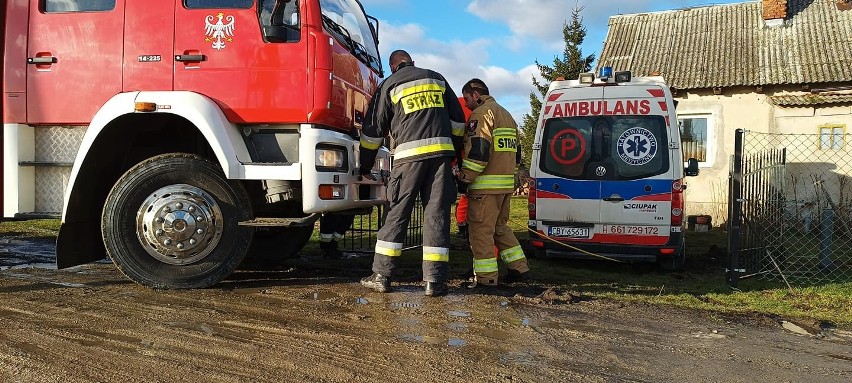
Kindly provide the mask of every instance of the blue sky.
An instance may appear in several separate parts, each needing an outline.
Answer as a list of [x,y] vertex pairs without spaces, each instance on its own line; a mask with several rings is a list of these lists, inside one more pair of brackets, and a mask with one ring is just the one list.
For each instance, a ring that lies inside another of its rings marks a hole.
[[405,49],[411,54],[417,66],[433,69],[443,74],[458,94],[466,81],[474,77],[480,78],[488,84],[492,95],[514,115],[520,125],[523,114],[529,113],[529,94],[533,89],[531,77],[538,74],[535,61],[548,65],[563,52],[562,25],[570,18],[572,7],[582,7],[581,16],[588,33],[581,49],[585,55],[594,54],[599,57],[607,31],[609,16],[617,15],[672,10],[690,7],[746,2],[733,0],[625,0],[619,1],[587,0],[361,0],[367,12],[380,21],[380,51],[386,68],[388,54],[395,49]]

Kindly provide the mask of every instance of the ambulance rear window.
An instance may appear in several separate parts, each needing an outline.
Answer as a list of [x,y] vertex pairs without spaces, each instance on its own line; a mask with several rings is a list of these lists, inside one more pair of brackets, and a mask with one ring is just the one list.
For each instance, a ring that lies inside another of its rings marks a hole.
[[539,163],[543,171],[564,178],[582,180],[630,180],[644,178],[666,173],[670,166],[667,131],[663,116],[582,116],[580,117],[554,118],[547,120],[542,137]]

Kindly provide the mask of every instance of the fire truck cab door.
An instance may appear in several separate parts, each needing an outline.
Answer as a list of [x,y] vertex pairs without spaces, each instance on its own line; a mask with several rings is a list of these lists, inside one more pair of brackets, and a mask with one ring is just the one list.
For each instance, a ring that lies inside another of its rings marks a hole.
[[128,1],[125,12],[126,18],[124,29],[124,47],[123,88],[124,92],[135,91],[167,91],[173,89],[174,49],[174,41],[172,37],[175,21],[174,8],[176,3],[181,3],[181,0],[145,0],[143,1]]
[[100,107],[113,96],[122,90],[122,49],[125,0],[47,0],[33,3],[29,11],[27,58],[27,121],[31,124],[87,124]]
[[305,1],[261,0],[183,0],[175,3],[174,90],[190,90],[209,97],[217,102],[229,120],[235,123],[305,121],[307,117],[307,40],[299,33],[304,24]]

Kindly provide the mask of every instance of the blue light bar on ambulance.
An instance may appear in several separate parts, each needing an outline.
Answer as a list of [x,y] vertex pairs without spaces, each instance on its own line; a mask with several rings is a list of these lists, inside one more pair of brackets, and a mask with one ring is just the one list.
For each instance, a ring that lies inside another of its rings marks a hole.
[[601,67],[599,70],[599,76],[598,76],[601,80],[605,82],[611,77],[613,72],[613,68],[611,67]]

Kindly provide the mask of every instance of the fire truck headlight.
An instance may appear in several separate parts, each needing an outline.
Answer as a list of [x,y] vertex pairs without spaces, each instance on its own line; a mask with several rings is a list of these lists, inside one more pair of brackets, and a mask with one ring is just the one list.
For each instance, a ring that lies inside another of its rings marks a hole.
[[317,170],[335,171],[347,172],[345,151],[343,148],[331,146],[318,146],[315,151],[315,161]]

